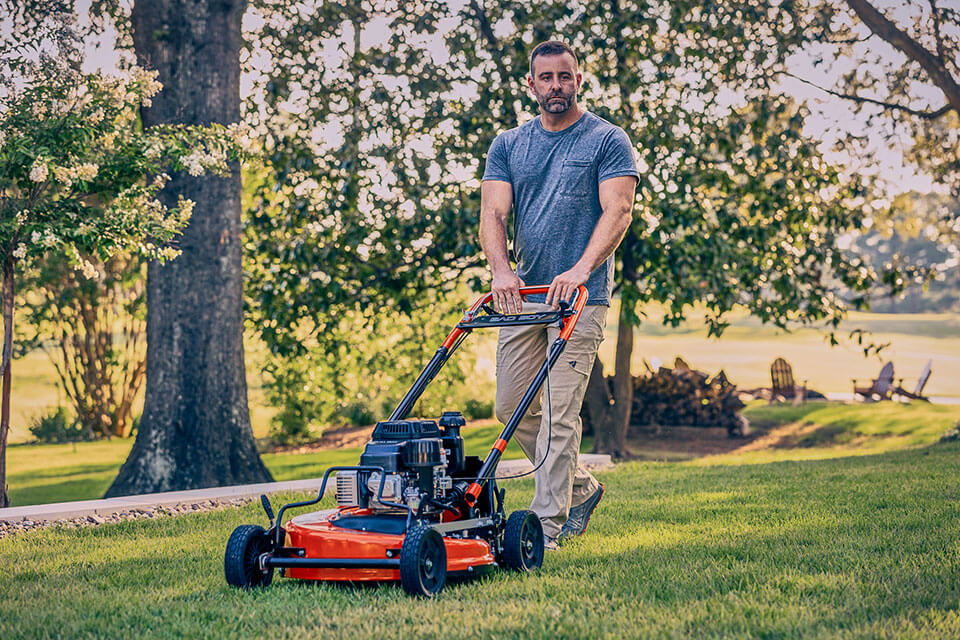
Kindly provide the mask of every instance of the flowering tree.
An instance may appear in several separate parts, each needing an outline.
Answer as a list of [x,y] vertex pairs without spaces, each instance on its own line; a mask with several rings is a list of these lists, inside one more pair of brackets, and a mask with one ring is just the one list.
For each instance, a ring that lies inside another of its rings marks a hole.
[[54,58],[41,52],[36,63],[15,52],[0,62],[2,93],[0,100],[0,258],[2,262],[2,313],[3,317],[2,394],[0,401],[0,506],[8,506],[5,479],[5,451],[9,421],[15,278],[18,272],[41,257],[56,253],[66,258],[77,272],[89,280],[103,277],[97,263],[122,253],[141,255],[146,260],[166,261],[179,255],[172,242],[188,222],[194,202],[180,197],[174,206],[166,206],[156,197],[170,179],[163,169],[184,170],[195,176],[209,170],[223,174],[237,150],[231,139],[237,133],[222,126],[194,127],[172,125],[141,128],[137,111],[162,89],[155,73],[135,68],[125,77],[79,73],[66,56]]

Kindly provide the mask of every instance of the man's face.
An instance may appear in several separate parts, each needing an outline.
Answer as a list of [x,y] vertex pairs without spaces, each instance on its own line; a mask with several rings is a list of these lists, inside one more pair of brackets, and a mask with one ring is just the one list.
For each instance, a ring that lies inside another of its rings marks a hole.
[[534,76],[528,79],[528,85],[543,112],[554,114],[563,114],[575,105],[577,94],[582,78],[581,74],[577,70],[574,58],[567,52],[555,55],[542,55],[535,58],[533,64]]

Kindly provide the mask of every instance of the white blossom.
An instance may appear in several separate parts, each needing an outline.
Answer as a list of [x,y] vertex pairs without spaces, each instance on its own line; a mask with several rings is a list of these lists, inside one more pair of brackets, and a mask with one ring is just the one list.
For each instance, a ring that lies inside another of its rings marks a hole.
[[93,179],[97,176],[99,167],[94,163],[84,163],[74,168],[76,178],[84,181],[88,181]]
[[0,129],[0,147],[2,147],[5,141],[5,133],[3,129]]
[[29,210],[25,209],[18,211],[15,217],[18,224],[23,225],[26,221],[29,214]]
[[181,198],[178,203],[181,217],[185,219],[189,218],[192,214],[195,204],[195,202],[189,199]]
[[24,244],[20,243],[13,252],[13,257],[17,259],[21,259],[25,257],[26,253],[26,248]]
[[31,167],[29,176],[32,181],[39,183],[44,182],[48,176],[48,168],[45,160],[40,156],[38,156]]
[[154,177],[152,184],[152,187],[158,190],[163,189],[170,180],[170,176],[165,173],[161,173]]
[[46,231],[42,239],[42,243],[44,247],[49,248],[56,246],[59,242],[59,238],[49,230]]
[[206,157],[201,149],[195,149],[192,153],[182,159],[182,162],[190,175],[194,176],[198,176],[202,175],[204,170],[202,162]]
[[100,275],[95,265],[86,260],[81,260],[74,269],[82,271],[83,276],[90,280],[95,279]]
[[42,238],[42,234],[41,233],[37,231],[33,231],[31,234],[31,243],[34,244],[38,244]]

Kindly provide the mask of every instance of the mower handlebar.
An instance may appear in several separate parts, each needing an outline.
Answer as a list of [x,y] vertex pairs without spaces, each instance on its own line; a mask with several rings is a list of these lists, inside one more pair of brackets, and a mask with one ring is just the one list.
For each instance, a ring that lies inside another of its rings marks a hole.
[[[587,301],[588,295],[585,286],[579,285],[574,294],[573,301],[569,303],[573,313],[562,320],[562,329],[559,337],[565,341],[569,339]],[[482,296],[464,313],[463,320],[467,322],[472,321],[478,312],[493,299],[493,292],[488,292]],[[519,287],[520,296],[543,294],[549,293],[550,285],[534,285]],[[447,337],[442,346],[449,349],[465,331],[456,327]],[[560,302],[562,309],[566,302]]]

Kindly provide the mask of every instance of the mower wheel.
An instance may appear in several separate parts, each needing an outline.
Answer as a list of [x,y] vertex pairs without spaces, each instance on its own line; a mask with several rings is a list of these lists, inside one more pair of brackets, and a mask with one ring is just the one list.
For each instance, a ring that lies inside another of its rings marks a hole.
[[539,517],[533,512],[528,510],[519,510],[510,514],[505,527],[503,541],[502,561],[505,566],[511,569],[522,572],[532,572],[542,565],[544,554],[543,531]]
[[271,583],[273,575],[273,568],[269,568],[266,573],[260,570],[259,559],[262,554],[270,551],[272,547],[272,542],[264,529],[257,525],[241,525],[234,530],[227,543],[224,560],[226,581],[232,586],[246,589],[254,587],[267,586]]
[[431,527],[421,525],[411,529],[406,533],[400,552],[400,575],[402,588],[410,595],[430,598],[440,592],[445,585],[447,570],[447,560],[446,551],[442,535]]

